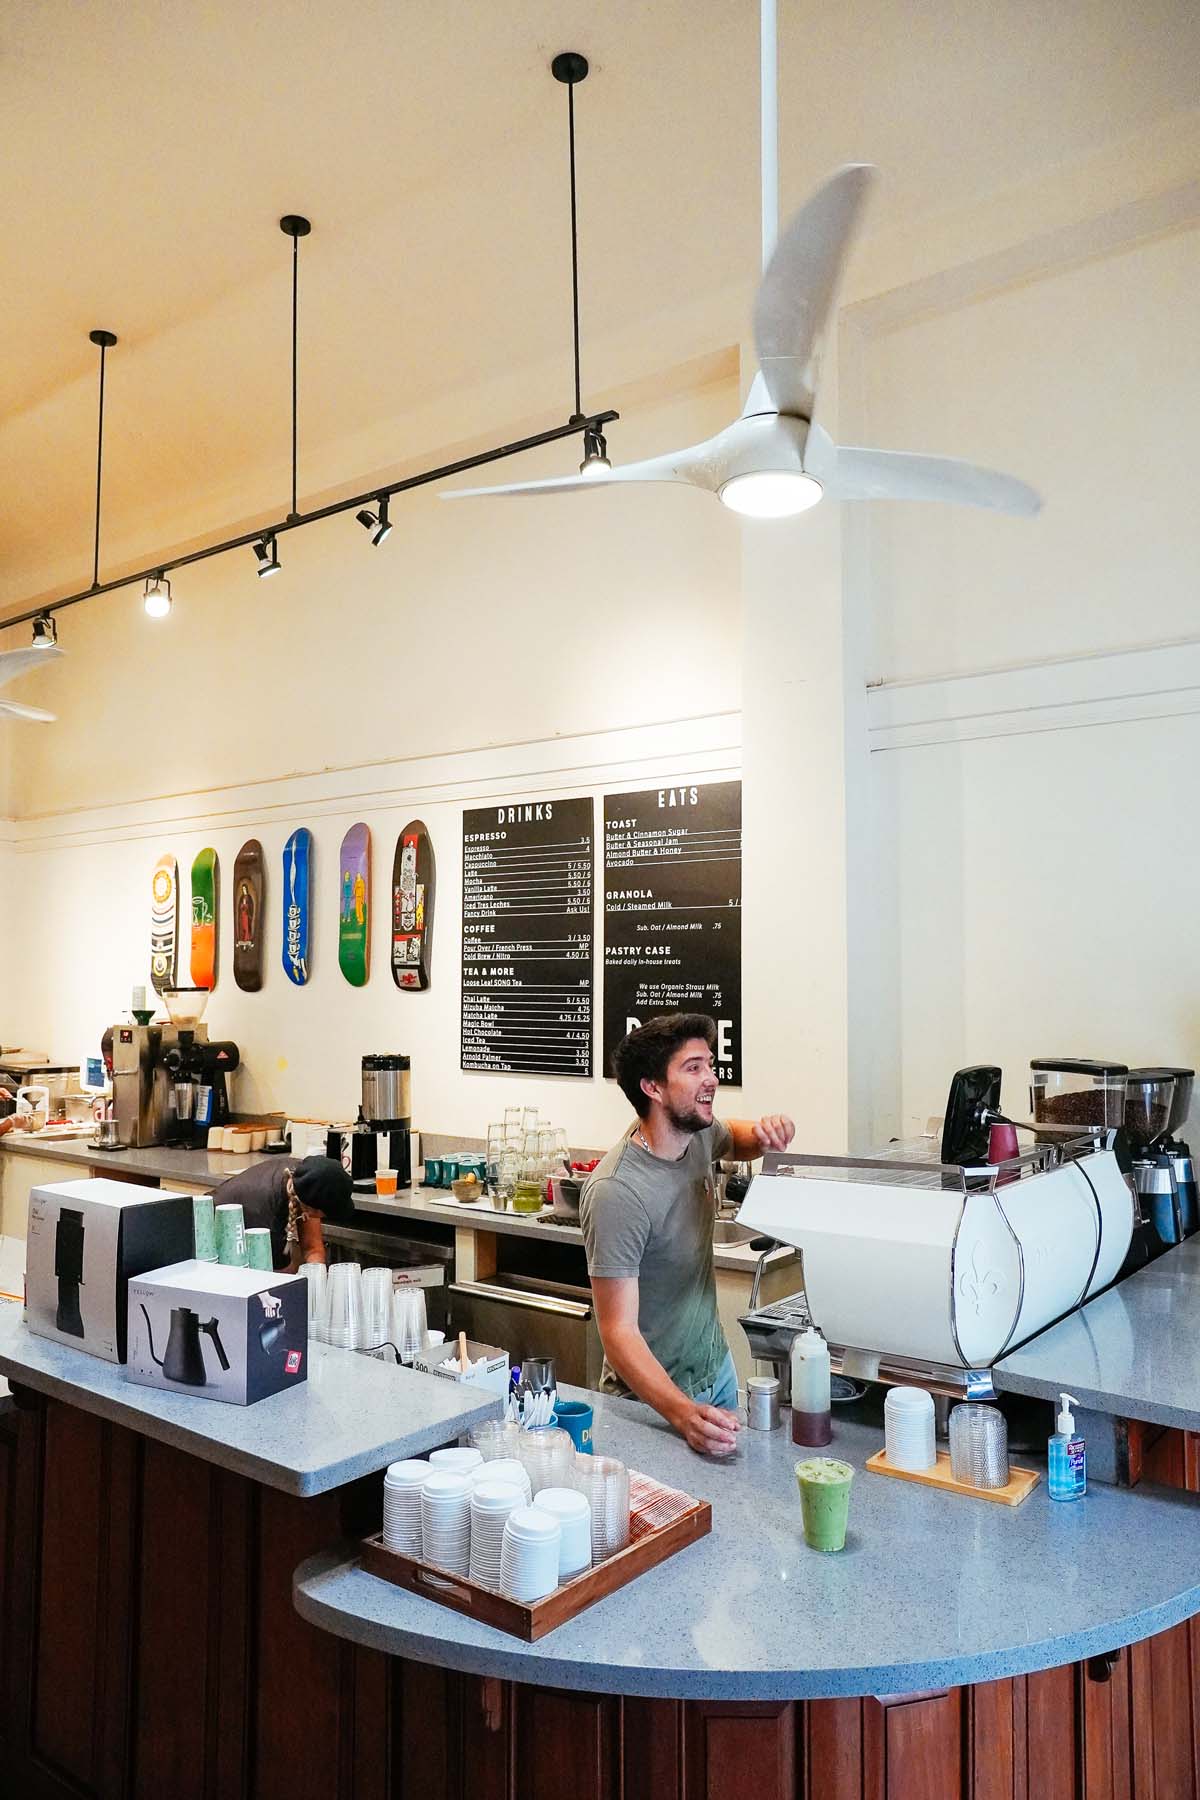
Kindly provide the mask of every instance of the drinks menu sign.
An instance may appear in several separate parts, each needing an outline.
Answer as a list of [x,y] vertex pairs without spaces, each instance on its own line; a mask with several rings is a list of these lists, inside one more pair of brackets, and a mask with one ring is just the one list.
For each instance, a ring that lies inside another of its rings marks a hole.
[[717,1023],[716,1063],[721,1083],[741,1084],[741,783],[684,784],[604,797],[604,1073],[610,1073],[612,1052],[628,1031],[658,1014],[681,1010],[708,1013]]
[[502,804],[463,812],[463,890],[461,1064],[463,1070],[589,1076],[592,1072],[594,810],[592,798]]

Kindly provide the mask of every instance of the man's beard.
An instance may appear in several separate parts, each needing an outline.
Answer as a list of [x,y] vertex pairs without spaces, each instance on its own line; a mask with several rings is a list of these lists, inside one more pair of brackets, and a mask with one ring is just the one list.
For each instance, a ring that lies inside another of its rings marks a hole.
[[673,1127],[678,1131],[695,1133],[708,1128],[712,1118],[705,1118],[697,1111],[681,1112],[668,1104],[665,1108],[667,1117]]

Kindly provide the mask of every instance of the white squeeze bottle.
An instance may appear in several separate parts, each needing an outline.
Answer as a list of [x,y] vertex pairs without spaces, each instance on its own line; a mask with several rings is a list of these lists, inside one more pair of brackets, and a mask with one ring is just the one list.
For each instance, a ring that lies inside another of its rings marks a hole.
[[829,1349],[821,1333],[812,1325],[793,1339],[790,1356],[792,1442],[808,1446],[822,1446],[831,1442],[831,1382]]
[[1060,1396],[1061,1406],[1057,1419],[1057,1430],[1048,1441],[1048,1489],[1051,1500],[1066,1501],[1078,1499],[1086,1493],[1086,1448],[1084,1439],[1076,1434],[1074,1417],[1069,1407],[1078,1403],[1073,1396],[1063,1391]]

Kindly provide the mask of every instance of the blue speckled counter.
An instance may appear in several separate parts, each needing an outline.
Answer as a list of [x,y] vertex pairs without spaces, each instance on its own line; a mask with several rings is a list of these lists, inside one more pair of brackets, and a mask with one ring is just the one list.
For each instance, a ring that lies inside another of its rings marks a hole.
[[993,1372],[996,1388],[1057,1401],[1060,1390],[1068,1390],[1085,1409],[1176,1427],[1200,1431],[1200,1238],[1194,1238],[1171,1251],[1001,1361]]
[[302,1616],[336,1635],[392,1654],[500,1678],[582,1690],[677,1698],[771,1700],[904,1692],[984,1681],[1076,1661],[1159,1632],[1200,1611],[1200,1508],[1190,1496],[1165,1490],[1094,1488],[1081,1503],[1053,1504],[1042,1483],[1021,1506],[1011,1509],[865,1473],[862,1464],[882,1443],[874,1428],[842,1422],[831,1450],[857,1467],[847,1550],[833,1557],[810,1552],[803,1544],[793,1465],[799,1454],[784,1432],[744,1434],[738,1457],[727,1465],[701,1459],[636,1403],[598,1400],[596,1447],[713,1503],[713,1533],[532,1646],[364,1573],[344,1551],[310,1559],[296,1574],[295,1603]]
[[310,1344],[309,1380],[300,1386],[245,1407],[160,1390],[128,1381],[124,1368],[32,1334],[26,1326],[20,1305],[0,1302],[0,1372],[20,1384],[284,1492],[303,1496],[321,1493],[386,1467],[389,1462],[452,1442],[474,1422],[500,1413],[499,1397],[486,1391],[320,1344]]

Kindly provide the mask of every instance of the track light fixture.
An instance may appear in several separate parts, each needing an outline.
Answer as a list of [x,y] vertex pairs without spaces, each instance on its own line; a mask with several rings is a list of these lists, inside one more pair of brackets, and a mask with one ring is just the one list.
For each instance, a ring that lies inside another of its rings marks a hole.
[[281,566],[278,558],[277,541],[273,532],[254,542],[252,547],[258,562],[257,574],[260,579],[277,573]]
[[392,527],[389,517],[389,505],[388,494],[379,495],[377,502],[378,512],[365,508],[356,513],[357,521],[370,533],[372,545],[378,547],[390,534]]
[[144,591],[144,609],[147,615],[153,618],[163,618],[170,612],[172,604],[171,587],[170,582],[161,571],[146,580]]
[[584,430],[584,458],[579,467],[580,475],[592,477],[606,475],[611,472],[611,464],[608,457],[606,439],[602,429],[589,427]]
[[56,622],[51,614],[43,613],[34,618],[32,630],[32,649],[53,649],[57,644],[58,635]]

